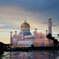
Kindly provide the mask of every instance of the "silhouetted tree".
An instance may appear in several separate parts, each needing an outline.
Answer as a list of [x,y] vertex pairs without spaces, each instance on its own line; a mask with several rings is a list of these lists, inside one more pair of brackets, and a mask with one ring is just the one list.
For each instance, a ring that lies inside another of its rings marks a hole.
[[34,47],[33,43],[31,46],[32,47]]
[[51,37],[51,41],[52,39],[54,42],[55,38],[56,37]]
[[58,35],[59,37],[59,34]]
[[0,55],[4,54],[3,53],[4,43],[0,42]]
[[4,45],[4,43],[0,42],[0,49],[3,49]]
[[54,46],[57,46],[58,44],[58,40],[54,38],[56,37],[52,37],[51,34],[48,34],[47,37],[49,40],[49,46],[50,44],[50,40],[53,40],[54,44]]
[[51,39],[52,35],[50,34],[49,33],[46,37],[50,39]]
[[58,46],[58,40],[56,38],[54,41],[54,46]]
[[52,36],[53,35],[49,34],[46,36],[49,40],[49,47],[50,45],[50,41],[52,37]]

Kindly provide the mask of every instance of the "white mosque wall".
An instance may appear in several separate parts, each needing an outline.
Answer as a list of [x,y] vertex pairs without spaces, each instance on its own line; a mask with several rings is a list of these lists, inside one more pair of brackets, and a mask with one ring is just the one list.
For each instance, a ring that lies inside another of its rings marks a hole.
[[44,33],[36,33],[36,40],[34,40],[34,45],[37,46],[49,46],[49,39],[47,38],[46,37]]
[[17,39],[13,39],[13,45],[14,47],[17,46]]
[[[16,47],[31,47],[32,43],[35,47],[39,47],[40,45],[40,47],[45,46],[49,46],[49,42],[52,47],[53,43],[53,40],[50,40],[50,43],[49,40],[50,39],[46,38],[45,34],[39,33],[37,33],[37,37],[34,35],[28,35],[23,37],[23,35],[17,34],[19,35],[14,35],[13,38],[13,46]],[[20,37],[20,38],[19,39],[19,37]]]
[[33,43],[33,41],[18,41],[18,43],[17,47],[31,47],[31,46]]
[[31,38],[36,36],[34,35],[26,35],[28,36],[24,36],[24,38]]
[[[39,32],[41,33],[35,32],[35,35],[28,35],[24,36],[23,32],[22,34],[17,34],[13,35],[13,41],[12,39],[13,43],[13,46],[16,47],[31,47],[32,43],[35,47],[44,46],[49,46],[49,43],[52,47],[53,41],[54,40],[50,40],[50,43],[49,40],[45,35],[46,34]],[[27,30],[27,28],[25,29],[26,28],[22,28],[23,31],[23,29]]]

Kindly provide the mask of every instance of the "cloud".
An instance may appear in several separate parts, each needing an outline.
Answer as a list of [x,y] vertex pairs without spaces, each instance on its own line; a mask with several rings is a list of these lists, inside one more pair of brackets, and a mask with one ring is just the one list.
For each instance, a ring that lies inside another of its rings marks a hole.
[[10,29],[8,30],[13,29],[19,29],[19,26],[15,24],[3,22],[1,24],[0,22],[1,26],[0,24],[0,29]]
[[55,7],[59,5],[59,0],[51,0],[53,1],[49,0],[50,1],[44,0],[0,0],[0,4],[5,5],[11,5],[20,7],[20,6],[24,8],[32,11],[32,10],[35,11],[42,11],[43,9],[43,11],[47,9],[52,9],[50,8]]
[[[1,8],[0,11],[0,19],[1,23],[0,24],[2,24],[6,26],[1,26],[0,29],[19,29],[21,25],[24,21],[25,18],[30,25],[31,25],[31,29],[35,30],[33,29],[38,28],[39,30],[43,30],[42,26],[43,28],[45,26],[44,32],[47,28],[48,30],[47,26],[48,28],[48,22],[49,14],[48,15],[49,12],[48,10],[48,13],[46,13],[47,11],[46,12],[42,12],[38,13],[36,12],[28,11],[21,7],[21,8],[16,7],[14,6],[15,7],[11,6],[4,6],[0,7]],[[54,20],[55,17],[51,17],[53,18],[52,21],[55,22],[55,18]],[[56,23],[58,23],[57,20]],[[44,16],[44,14],[45,14],[45,15]],[[53,15],[52,14],[52,16],[53,16]],[[35,25],[34,26],[34,24],[35,24]],[[55,25],[54,24],[54,26],[55,26]]]
[[53,33],[56,34],[59,32],[58,28],[59,30],[59,0],[0,0],[0,36],[1,36],[0,38],[4,40],[4,38],[2,36],[4,36],[5,34],[6,38],[5,39],[9,39],[9,32],[12,31],[13,31],[13,34],[15,30],[19,32],[20,31],[20,27],[21,25],[24,21],[25,18],[30,25],[31,27],[31,32],[33,32],[36,27],[38,30],[38,32],[44,32],[44,34],[46,29],[47,31],[48,27],[48,18],[52,18],[52,19],[53,24],[52,22],[53,26],[52,30],[53,28]]
[[0,24],[0,28],[1,27],[6,25]]

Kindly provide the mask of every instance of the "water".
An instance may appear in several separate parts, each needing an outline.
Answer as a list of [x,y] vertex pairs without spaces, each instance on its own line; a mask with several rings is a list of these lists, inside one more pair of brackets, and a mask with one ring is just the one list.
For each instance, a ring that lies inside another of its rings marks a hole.
[[4,54],[0,56],[0,59],[59,59],[59,54],[48,51],[37,51],[25,52],[21,52],[19,51],[15,52],[9,51],[11,52],[4,52]]

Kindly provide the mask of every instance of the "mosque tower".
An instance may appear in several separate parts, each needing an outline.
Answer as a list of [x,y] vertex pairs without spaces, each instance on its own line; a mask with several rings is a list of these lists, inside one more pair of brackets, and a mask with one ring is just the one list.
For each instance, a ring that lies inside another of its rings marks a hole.
[[46,37],[48,34],[48,30],[46,30]]
[[13,41],[12,43],[12,30],[10,33],[10,43],[12,46]]
[[48,20],[48,34],[51,34],[52,36],[52,19],[50,17]]

